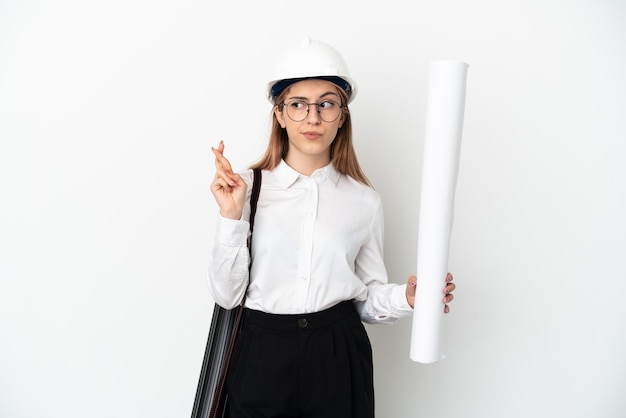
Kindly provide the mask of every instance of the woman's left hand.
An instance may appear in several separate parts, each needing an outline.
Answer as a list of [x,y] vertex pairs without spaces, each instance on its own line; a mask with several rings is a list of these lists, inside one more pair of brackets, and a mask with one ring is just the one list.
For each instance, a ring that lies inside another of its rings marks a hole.
[[[448,273],[446,277],[446,284],[443,290],[444,296],[442,301],[444,304],[444,313],[449,313],[450,311],[448,304],[450,302],[454,299],[454,295],[452,293],[455,289],[455,285],[453,282],[453,277],[451,273]],[[410,276],[407,282],[406,287],[406,297],[408,302],[411,307],[414,307],[415,296],[417,284],[417,280],[416,276]]]

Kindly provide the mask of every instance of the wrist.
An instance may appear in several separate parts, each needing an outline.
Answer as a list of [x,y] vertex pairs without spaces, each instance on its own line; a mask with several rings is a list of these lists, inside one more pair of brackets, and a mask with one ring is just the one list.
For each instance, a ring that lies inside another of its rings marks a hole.
[[242,212],[240,211],[220,211],[220,215],[224,218],[235,220],[240,220],[242,216]]

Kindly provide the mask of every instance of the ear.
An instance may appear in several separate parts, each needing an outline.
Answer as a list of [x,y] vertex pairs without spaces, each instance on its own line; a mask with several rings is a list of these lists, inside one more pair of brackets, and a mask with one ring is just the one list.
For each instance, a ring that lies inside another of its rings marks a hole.
[[275,104],[274,109],[274,113],[279,123],[283,129],[287,126],[283,117],[283,113],[279,110],[279,106]]
[[339,123],[338,128],[341,128],[343,125],[346,119],[346,117],[345,112],[342,112]]

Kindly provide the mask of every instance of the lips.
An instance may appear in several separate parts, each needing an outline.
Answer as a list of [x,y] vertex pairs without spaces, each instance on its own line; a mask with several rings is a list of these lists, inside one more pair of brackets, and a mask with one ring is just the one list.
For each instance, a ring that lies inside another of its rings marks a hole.
[[322,135],[321,133],[313,131],[307,131],[303,133],[303,136],[308,139],[312,140],[320,138]]

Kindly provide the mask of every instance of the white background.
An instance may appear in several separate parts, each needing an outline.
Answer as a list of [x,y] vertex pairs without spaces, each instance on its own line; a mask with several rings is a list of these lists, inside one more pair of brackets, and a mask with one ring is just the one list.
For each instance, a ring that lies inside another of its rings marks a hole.
[[374,345],[378,417],[622,417],[626,415],[626,336],[625,332],[626,178],[626,5],[621,1],[497,0],[417,2],[391,1],[241,2],[109,0],[105,2],[2,0],[0,4],[0,417],[7,418],[190,417],[213,306],[204,279],[217,211],[208,189],[214,172],[210,147],[222,139],[235,168],[244,169],[260,155],[266,144],[270,107],[263,93],[277,54],[306,35],[329,42],[342,52],[361,90],[352,106],[356,147],[361,163],[385,201],[387,266],[392,281],[402,283],[416,270],[417,221],[428,68],[431,59],[454,59],[469,62],[466,110],[449,267],[459,285],[451,314],[445,317],[445,359],[429,366],[409,361],[410,318],[391,326],[367,326]]

